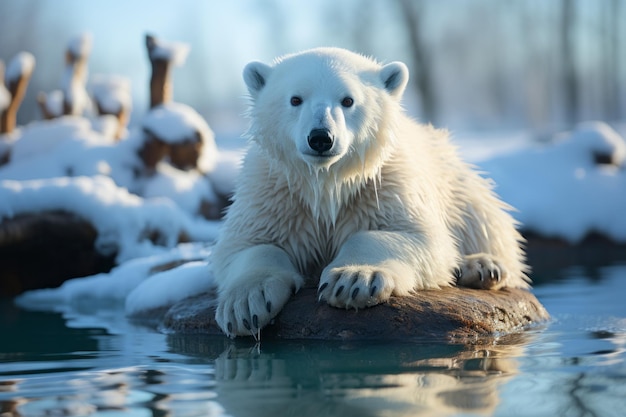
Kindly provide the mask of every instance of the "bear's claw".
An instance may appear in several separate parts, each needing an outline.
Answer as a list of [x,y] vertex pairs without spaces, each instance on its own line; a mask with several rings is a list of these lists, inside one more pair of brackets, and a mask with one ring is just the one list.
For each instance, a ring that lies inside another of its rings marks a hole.
[[454,270],[454,275],[457,281],[457,285],[471,288],[482,289],[497,289],[503,287],[503,282],[507,276],[507,272],[499,261],[490,255],[482,254],[467,255],[463,260],[462,265]]
[[385,272],[370,266],[350,266],[333,268],[323,273],[321,283],[318,288],[319,300],[324,300],[332,306],[342,308],[357,308],[369,307],[387,301],[392,293],[394,287],[394,283],[392,279],[387,277]]
[[248,335],[253,337],[275,317],[291,295],[291,285],[286,285],[280,277],[273,277],[250,284],[234,287],[220,294],[220,299],[216,311],[216,319],[218,324],[229,337]]

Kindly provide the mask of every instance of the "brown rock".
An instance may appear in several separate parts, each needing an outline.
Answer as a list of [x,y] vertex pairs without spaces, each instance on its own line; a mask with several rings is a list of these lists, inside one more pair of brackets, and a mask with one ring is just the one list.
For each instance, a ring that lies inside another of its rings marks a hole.
[[95,250],[96,230],[89,222],[71,213],[60,211],[50,211],[38,213],[24,213],[0,222],[0,296],[13,296],[32,289],[56,287],[62,284],[67,279],[89,275],[110,270],[114,263],[115,254],[102,255]]
[[[331,307],[325,303],[317,301],[316,289],[308,288],[300,291],[290,300],[271,325],[262,330],[262,338],[337,340],[392,340],[425,339],[468,340],[523,330],[549,320],[549,315],[532,293],[524,290],[512,289],[492,291],[451,288],[433,291],[423,291],[411,297],[393,297],[389,303],[361,310],[344,310]],[[169,332],[184,333],[221,334],[214,320],[215,294],[206,294],[185,300],[171,307],[163,318],[162,327]]]

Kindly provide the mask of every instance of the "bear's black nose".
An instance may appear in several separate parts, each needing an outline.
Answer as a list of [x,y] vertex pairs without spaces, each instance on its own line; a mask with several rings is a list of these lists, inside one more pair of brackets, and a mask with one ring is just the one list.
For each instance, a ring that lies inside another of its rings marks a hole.
[[315,151],[321,154],[331,149],[333,145],[333,139],[330,133],[327,129],[313,129],[310,133],[308,137],[308,143],[310,148]]

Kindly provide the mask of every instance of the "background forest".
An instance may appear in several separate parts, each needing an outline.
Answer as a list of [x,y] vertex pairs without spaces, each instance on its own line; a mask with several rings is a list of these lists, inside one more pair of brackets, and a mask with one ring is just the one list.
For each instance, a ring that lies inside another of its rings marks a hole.
[[67,39],[84,32],[90,32],[94,39],[89,73],[118,74],[131,79],[135,119],[147,109],[149,69],[144,54],[143,38],[146,32],[187,43],[192,47],[186,64],[174,72],[175,99],[196,108],[217,131],[224,129],[241,130],[240,117],[245,105],[241,68],[250,60],[271,61],[275,56],[319,45],[341,46],[374,56],[383,61],[402,60],[412,69],[411,91],[406,100],[407,110],[423,121],[462,130],[528,128],[547,133],[566,128],[578,121],[596,119],[612,122],[623,120],[626,115],[626,39],[626,2],[618,0],[587,1],[583,0],[459,0],[435,1],[387,0],[290,2],[285,0],[242,0],[234,2],[166,1],[96,1],[65,0],[46,2],[38,0],[0,1],[0,58],[6,62],[20,51],[29,51],[37,58],[37,65],[18,118],[20,124],[39,118],[35,97],[39,91],[48,91],[58,86],[63,68],[63,54]]

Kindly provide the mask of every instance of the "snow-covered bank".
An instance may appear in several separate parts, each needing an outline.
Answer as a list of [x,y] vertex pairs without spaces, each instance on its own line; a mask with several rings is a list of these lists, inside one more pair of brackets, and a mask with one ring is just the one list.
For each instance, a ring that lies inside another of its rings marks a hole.
[[[127,261],[109,272],[87,277],[68,280],[58,288],[28,291],[16,299],[18,304],[29,309],[65,312],[69,309],[91,310],[111,306],[119,308],[126,304],[127,314],[133,314],[150,309],[170,305],[183,299],[207,291],[212,287],[213,281],[207,259],[210,253],[210,247],[206,244],[196,243],[192,244],[181,244],[174,248],[154,255]],[[160,271],[163,266],[175,266],[170,270]]]
[[117,262],[121,263],[131,259],[161,253],[176,246],[182,233],[192,240],[209,242],[215,239],[219,226],[219,222],[212,222],[191,217],[170,200],[165,198],[146,200],[119,187],[109,177],[95,176],[93,177],[66,177],[25,181],[3,180],[0,184],[0,222],[8,220],[18,214],[52,211],[62,211],[75,214],[91,223],[97,230],[96,250],[104,254],[117,253]]
[[561,238],[575,245],[592,232],[598,233],[616,242],[626,243],[626,142],[617,132],[604,123],[586,123],[580,125],[572,132],[559,134],[549,144],[530,144],[523,148],[482,161],[478,164],[496,184],[496,190],[504,200],[517,210],[513,214],[519,221],[523,229],[532,231],[540,236]]

